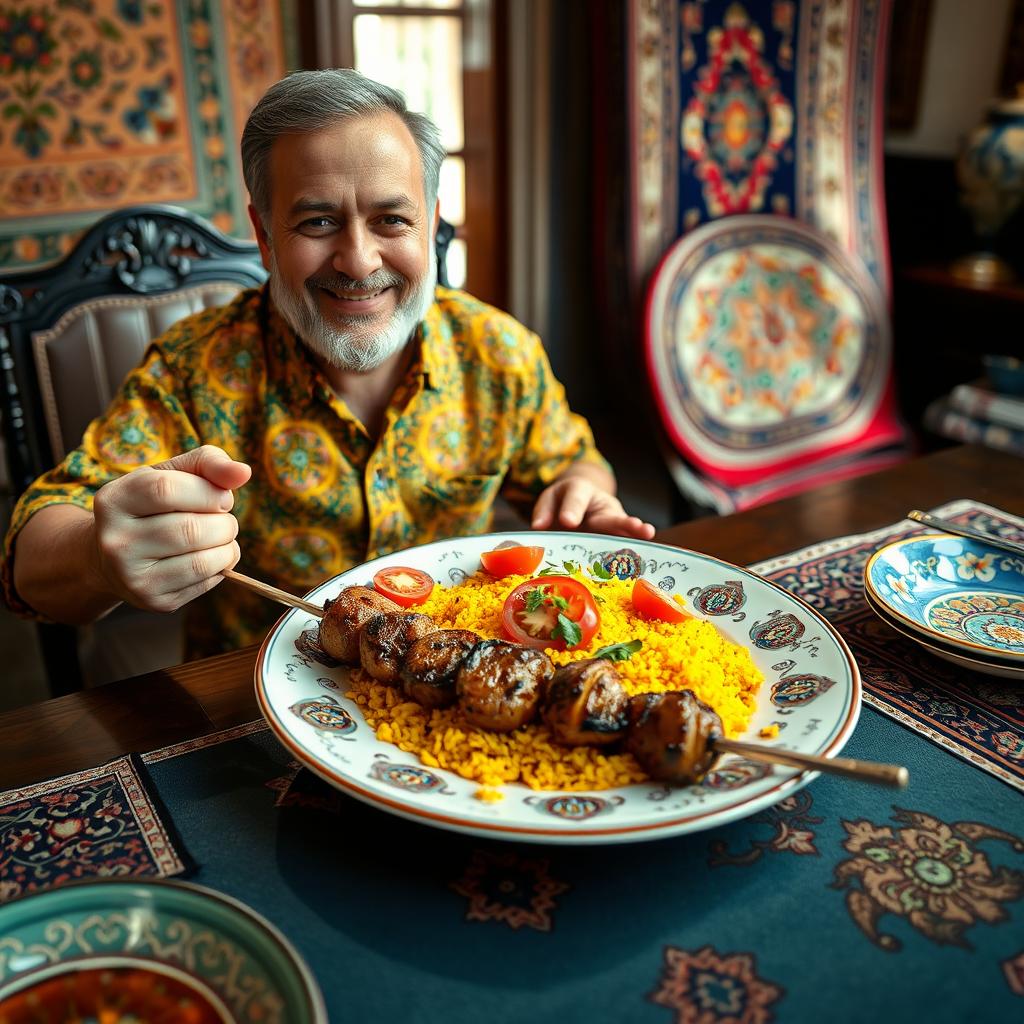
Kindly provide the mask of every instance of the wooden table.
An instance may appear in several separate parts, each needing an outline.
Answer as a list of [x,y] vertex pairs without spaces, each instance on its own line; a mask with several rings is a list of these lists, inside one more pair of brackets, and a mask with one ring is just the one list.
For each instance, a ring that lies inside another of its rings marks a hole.
[[[130,751],[147,751],[258,719],[253,683],[256,646],[240,651],[113,683],[100,688],[20,708],[0,716],[0,791],[99,764]],[[734,516],[702,518],[660,531],[656,540],[704,552],[738,564],[746,564],[829,538],[866,531],[899,520],[908,509],[930,507],[955,498],[972,498],[1024,516],[1024,460],[991,449],[966,445],[937,452],[874,475],[836,483]]]

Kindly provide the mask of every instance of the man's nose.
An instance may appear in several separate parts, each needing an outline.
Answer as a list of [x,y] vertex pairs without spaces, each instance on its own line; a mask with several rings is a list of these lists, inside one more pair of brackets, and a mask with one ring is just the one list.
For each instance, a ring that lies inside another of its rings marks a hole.
[[332,261],[333,269],[355,280],[363,280],[383,265],[377,241],[372,232],[362,225],[352,225],[345,231],[340,233]]

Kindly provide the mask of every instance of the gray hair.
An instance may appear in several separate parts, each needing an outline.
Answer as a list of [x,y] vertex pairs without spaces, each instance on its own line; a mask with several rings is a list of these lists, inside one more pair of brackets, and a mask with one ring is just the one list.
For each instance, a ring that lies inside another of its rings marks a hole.
[[412,135],[420,154],[428,216],[432,216],[438,192],[441,164],[446,154],[437,127],[428,116],[409,110],[402,92],[368,78],[351,68],[296,71],[272,85],[257,103],[248,118],[241,140],[241,151],[244,180],[258,214],[265,222],[270,208],[269,156],[274,143],[282,134],[300,134],[316,132],[336,123],[339,118],[370,116],[383,112],[392,112],[400,117]]

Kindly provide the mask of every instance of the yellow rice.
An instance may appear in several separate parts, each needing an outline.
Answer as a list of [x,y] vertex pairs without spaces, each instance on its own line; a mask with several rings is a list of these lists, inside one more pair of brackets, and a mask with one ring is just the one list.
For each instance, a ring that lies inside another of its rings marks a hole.
[[[351,674],[350,698],[355,700],[379,739],[415,755],[427,766],[448,769],[485,787],[478,795],[482,799],[495,800],[494,787],[517,781],[535,789],[596,790],[616,787],[648,779],[630,754],[604,752],[593,746],[566,747],[555,743],[545,726],[535,723],[505,735],[481,730],[466,723],[457,707],[429,710],[406,698],[400,689],[380,684],[358,669]],[[712,624],[693,618],[679,624],[644,621],[631,612],[632,580],[584,581],[600,599],[601,627],[585,650],[546,651],[557,665],[589,657],[600,647],[640,639],[644,647],[629,660],[614,663],[629,694],[690,688],[720,714],[727,736],[743,733],[756,707],[756,694],[763,678],[746,649],[727,640]],[[500,612],[506,595],[528,577],[510,576],[498,581],[481,572],[455,587],[436,587],[430,598],[415,609],[431,616],[439,628],[469,629],[486,638],[500,637]]]

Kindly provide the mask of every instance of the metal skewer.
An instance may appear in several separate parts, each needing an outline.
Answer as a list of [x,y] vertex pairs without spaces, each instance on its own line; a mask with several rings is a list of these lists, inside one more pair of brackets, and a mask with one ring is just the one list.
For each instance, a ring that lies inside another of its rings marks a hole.
[[911,510],[907,514],[906,518],[930,527],[955,535],[969,538],[1012,553],[1024,558],[1024,544],[1013,542],[992,534],[987,533],[982,530],[943,519],[918,510]]

